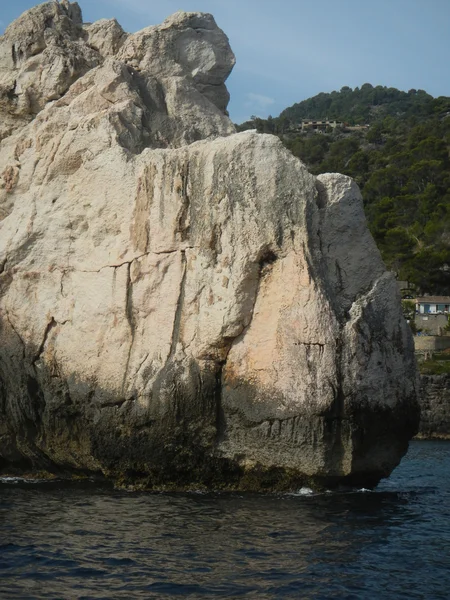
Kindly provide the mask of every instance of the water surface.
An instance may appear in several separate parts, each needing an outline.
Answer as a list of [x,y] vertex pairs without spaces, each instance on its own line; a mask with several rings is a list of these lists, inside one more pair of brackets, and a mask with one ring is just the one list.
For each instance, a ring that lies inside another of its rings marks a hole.
[[0,483],[0,598],[9,599],[228,598],[283,599],[287,598],[324,599],[449,599],[450,592],[450,442],[415,441],[399,468],[373,492],[362,491],[313,495],[306,488],[293,495],[211,494],[142,494],[121,492],[100,484],[30,483],[10,479]]

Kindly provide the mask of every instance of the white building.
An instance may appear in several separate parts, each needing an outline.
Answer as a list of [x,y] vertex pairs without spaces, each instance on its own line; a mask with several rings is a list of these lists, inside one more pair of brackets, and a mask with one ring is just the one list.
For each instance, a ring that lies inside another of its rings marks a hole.
[[446,296],[424,296],[416,299],[416,311],[420,314],[431,314],[450,313],[450,297]]

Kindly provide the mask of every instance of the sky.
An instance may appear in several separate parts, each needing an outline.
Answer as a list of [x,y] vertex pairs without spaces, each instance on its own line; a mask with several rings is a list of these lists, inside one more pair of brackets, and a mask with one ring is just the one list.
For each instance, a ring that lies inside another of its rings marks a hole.
[[[277,116],[285,108],[321,92],[330,92],[346,86],[355,87],[367,83],[397,88],[406,91],[412,88],[424,90],[436,97],[441,95],[450,96],[450,0],[171,0],[79,0],[85,22],[115,17],[126,31],[131,32],[162,22],[167,16],[178,10],[210,12],[228,36],[238,62],[226,83],[231,95],[229,110],[233,122],[240,123],[254,115],[262,117]],[[39,3],[32,0],[0,0],[0,31],[25,10]]]

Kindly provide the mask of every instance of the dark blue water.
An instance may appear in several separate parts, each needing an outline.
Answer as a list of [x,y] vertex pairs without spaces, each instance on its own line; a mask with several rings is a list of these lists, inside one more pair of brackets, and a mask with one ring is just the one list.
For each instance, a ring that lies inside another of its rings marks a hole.
[[95,485],[58,483],[27,484],[10,482],[0,484],[0,599],[42,599],[190,598],[321,599],[450,599],[450,442],[418,442],[414,442],[401,465],[375,492],[331,493],[311,496],[307,490],[292,496],[219,494],[130,494]]

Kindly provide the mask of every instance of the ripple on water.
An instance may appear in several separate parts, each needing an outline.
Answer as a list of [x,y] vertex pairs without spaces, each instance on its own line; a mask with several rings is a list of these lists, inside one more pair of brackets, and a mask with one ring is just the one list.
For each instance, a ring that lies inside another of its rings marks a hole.
[[72,484],[15,478],[0,479],[0,598],[38,599],[83,598],[259,598],[393,598],[447,598],[450,586],[449,559],[446,549],[450,547],[450,483],[447,472],[450,461],[450,443],[413,442],[408,455],[389,480],[383,481],[374,492],[364,489],[318,493],[304,487],[290,495],[222,494],[130,494],[92,483]]

